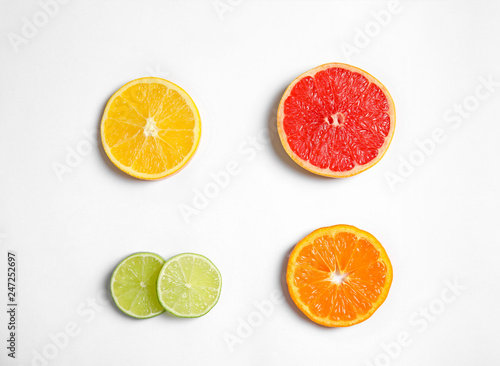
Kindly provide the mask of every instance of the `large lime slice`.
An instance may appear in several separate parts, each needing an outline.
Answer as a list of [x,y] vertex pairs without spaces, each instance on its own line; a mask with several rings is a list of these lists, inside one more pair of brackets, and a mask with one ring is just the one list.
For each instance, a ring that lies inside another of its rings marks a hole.
[[165,262],[163,258],[156,254],[144,252],[131,255],[120,262],[114,271],[111,280],[111,294],[118,308],[130,316],[141,319],[154,317],[164,312],[162,305],[158,302],[157,289],[157,283],[158,275],[162,267]]
[[160,302],[166,310],[176,316],[183,317],[200,317],[210,311],[216,304],[220,296],[222,282],[221,275],[219,271],[212,262],[202,255],[190,253],[185,253],[176,256],[168,260],[163,266],[158,277],[157,288],[158,297]]

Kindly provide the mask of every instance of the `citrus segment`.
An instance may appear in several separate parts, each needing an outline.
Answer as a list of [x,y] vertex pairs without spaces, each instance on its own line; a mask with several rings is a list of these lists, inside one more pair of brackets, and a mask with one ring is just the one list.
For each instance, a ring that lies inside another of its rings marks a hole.
[[313,69],[301,75],[292,82],[283,95],[278,110],[278,130],[283,146],[291,158],[302,167],[316,174],[332,177],[345,177],[357,174],[376,164],[382,157],[388,148],[394,132],[395,122],[395,107],[389,92],[379,81],[365,71],[349,65],[338,63],[330,63]]
[[184,167],[194,154],[199,143],[201,132],[201,123],[197,108],[190,96],[182,89],[169,81],[159,78],[149,77],[135,80],[123,86],[108,101],[101,123],[101,136],[104,149],[109,158],[119,169],[137,178],[146,179],[157,179],[164,178],[175,173]]
[[185,253],[176,256],[170,259],[165,263],[160,272],[157,285],[157,289],[159,301],[165,309],[174,315],[181,317],[198,317],[204,315],[213,308],[219,299],[222,283],[221,276],[219,271],[212,262],[202,255],[190,253]]
[[348,225],[337,225],[316,230],[299,242],[291,253],[287,268],[287,283],[291,297],[300,310],[308,317],[316,323],[331,327],[350,326],[361,322],[369,318],[386,299],[392,280],[392,267],[389,259],[384,249],[378,240],[369,233]]
[[138,253],[125,258],[116,268],[113,273],[111,280],[111,294],[118,308],[128,315],[138,318],[149,318],[160,314],[165,311],[158,301],[156,290],[156,286],[158,275],[165,261],[159,255],[152,253]]

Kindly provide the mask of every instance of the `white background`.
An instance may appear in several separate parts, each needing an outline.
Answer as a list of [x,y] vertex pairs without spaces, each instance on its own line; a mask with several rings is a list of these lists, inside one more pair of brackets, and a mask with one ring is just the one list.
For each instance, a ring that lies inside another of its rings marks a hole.
[[[273,365],[450,365],[495,364],[499,362],[498,332],[500,324],[498,276],[499,241],[497,232],[500,204],[498,163],[500,54],[498,50],[500,3],[495,1],[405,1],[384,25],[374,25],[375,14],[389,10],[388,2],[368,1],[75,1],[59,6],[26,42],[13,46],[12,37],[21,37],[24,20],[44,22],[39,1],[0,1],[0,284],[1,365],[136,365],[140,364]],[[369,71],[386,85],[396,102],[397,128],[390,150],[377,166],[355,177],[335,180],[314,176],[296,166],[284,153],[274,129],[276,106],[286,86],[298,75],[320,64],[333,61],[348,62]],[[316,228],[341,223],[351,224],[371,232],[383,243],[394,265],[394,281],[386,302],[367,322],[348,328],[331,329],[318,326],[301,316],[290,302],[281,280],[288,254],[296,242]],[[198,153],[182,172],[164,181],[148,182],[132,179],[117,171],[104,155],[96,133],[107,98],[127,81],[149,75],[164,77],[187,89],[201,110],[203,133]],[[111,303],[98,302],[94,310],[91,301],[107,291],[110,274],[119,260],[136,251],[154,251],[167,258],[186,251],[204,254],[218,266],[223,276],[222,297],[210,314],[198,319],[177,319],[167,315],[138,321],[121,314]],[[18,252],[18,359],[6,363],[6,251]],[[203,192],[231,160],[239,164],[238,173],[196,214],[184,219],[180,207],[192,206],[197,192]],[[260,323],[242,336],[240,326],[259,311],[255,303],[271,301],[273,290],[284,296]],[[428,140],[439,127],[447,138],[425,156],[415,142]],[[448,280],[466,288],[443,308],[441,296]],[[386,179],[411,158],[418,164],[392,187]],[[479,101],[474,95],[482,77],[497,80],[490,94]],[[460,121],[451,109],[466,100],[471,111]],[[68,166],[69,151],[90,147],[90,151]],[[367,28],[373,34],[363,43],[354,37]],[[412,344],[394,346],[401,334],[409,335]],[[77,335],[64,341],[67,326],[77,327]],[[431,306],[432,322],[418,312]],[[69,167],[59,178],[54,166]],[[351,56],[344,49],[347,44],[358,48]],[[55,344],[50,335],[60,334],[59,348]],[[230,348],[230,337],[241,340]],[[259,149],[250,146],[252,139],[257,139]]]

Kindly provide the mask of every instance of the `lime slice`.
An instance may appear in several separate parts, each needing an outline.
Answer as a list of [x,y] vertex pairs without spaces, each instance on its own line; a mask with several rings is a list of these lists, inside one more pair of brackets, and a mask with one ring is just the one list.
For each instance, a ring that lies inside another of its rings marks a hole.
[[156,293],[158,275],[162,267],[165,262],[163,258],[156,254],[144,252],[131,255],[120,262],[114,271],[111,280],[111,294],[118,308],[128,315],[141,319],[154,317],[164,312],[164,309],[158,301],[157,291]]
[[220,296],[222,282],[221,275],[219,271],[212,262],[202,255],[190,253],[185,253],[176,256],[168,260],[163,266],[158,277],[157,288],[158,297],[161,304],[166,310],[176,316],[189,318],[202,316],[209,312],[216,304]]

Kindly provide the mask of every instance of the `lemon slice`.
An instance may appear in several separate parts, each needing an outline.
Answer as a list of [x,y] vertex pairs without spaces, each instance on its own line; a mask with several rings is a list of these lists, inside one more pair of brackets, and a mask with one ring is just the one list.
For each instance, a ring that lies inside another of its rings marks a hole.
[[174,83],[160,78],[147,77],[132,81],[123,86],[111,97],[106,106],[101,124],[101,136],[103,147],[107,155],[114,165],[124,172],[136,178],[150,180],[165,178],[179,171],[187,164],[194,154],[199,144],[201,133],[201,123],[198,109],[188,93]]

